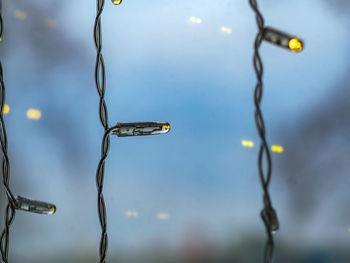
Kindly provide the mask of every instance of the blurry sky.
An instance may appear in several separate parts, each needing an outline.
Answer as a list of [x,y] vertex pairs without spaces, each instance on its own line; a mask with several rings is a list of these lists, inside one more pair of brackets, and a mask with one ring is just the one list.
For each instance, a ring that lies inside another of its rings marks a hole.
[[[130,138],[113,137],[105,172],[105,198],[108,212],[109,252],[115,248],[133,251],[151,244],[161,243],[176,246],[192,232],[203,232],[208,240],[215,242],[234,238],[247,232],[265,233],[259,215],[262,204],[262,193],[257,172],[258,138],[254,123],[253,90],[256,81],[252,66],[253,42],[256,32],[255,19],[247,1],[223,0],[218,3],[206,0],[179,1],[125,1],[118,7],[107,1],[103,15],[103,50],[107,74],[107,101],[111,123],[139,121],[169,121],[173,127],[168,135]],[[18,212],[12,228],[12,245],[16,243],[15,255],[20,263],[24,257],[35,258],[38,254],[51,256],[56,253],[77,253],[97,250],[100,230],[97,214],[95,173],[99,158],[102,130],[98,116],[98,97],[94,84],[95,51],[92,34],[96,3],[79,0],[71,1],[10,0],[3,3],[5,31],[0,52],[3,65],[10,113],[5,118],[7,124],[12,177],[11,185],[15,194],[56,203],[58,213],[48,217]],[[295,240],[309,245],[331,242],[348,243],[350,238],[350,214],[347,210],[349,177],[349,144],[347,139],[350,129],[348,116],[349,82],[349,20],[346,16],[349,6],[346,1],[269,1],[260,4],[268,25],[301,37],[305,42],[305,50],[299,55],[264,43],[261,50],[265,68],[263,108],[270,143],[284,146],[283,154],[273,153],[274,170],[271,191],[274,204],[279,213],[282,228],[277,238]],[[30,108],[41,109],[42,117],[37,121],[28,119],[25,112]],[[255,141],[255,148],[242,147],[241,140]],[[221,26],[229,27],[233,32],[221,32]],[[201,19],[201,23],[190,22],[193,16]],[[127,211],[137,211],[137,216],[127,216]]]

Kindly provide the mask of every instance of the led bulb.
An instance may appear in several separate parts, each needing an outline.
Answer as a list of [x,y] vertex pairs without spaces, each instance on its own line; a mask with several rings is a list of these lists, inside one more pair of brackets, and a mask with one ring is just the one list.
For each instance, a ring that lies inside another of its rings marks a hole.
[[303,47],[303,44],[301,40],[297,38],[292,38],[289,42],[289,49],[294,52],[298,52],[302,51]]
[[279,222],[276,211],[271,207],[269,208],[264,208],[261,212],[261,216],[265,224],[270,226],[271,233],[276,233],[279,229]]
[[112,3],[115,5],[120,5],[122,2],[122,0],[112,0]]
[[10,112],[10,108],[9,105],[5,104],[3,108],[3,114],[5,115],[9,113]]
[[116,135],[119,137],[136,136],[155,135],[168,133],[170,130],[170,124],[167,122],[135,122],[133,123],[117,123],[117,125],[112,128],[112,134]]
[[16,209],[34,213],[51,215],[55,213],[56,211],[56,206],[52,204],[40,201],[33,200],[17,196],[16,199]]
[[265,40],[271,43],[290,50],[294,52],[299,52],[303,50],[303,43],[299,38],[293,37],[287,34],[272,28],[266,27],[264,30],[264,35],[263,33],[264,40]]

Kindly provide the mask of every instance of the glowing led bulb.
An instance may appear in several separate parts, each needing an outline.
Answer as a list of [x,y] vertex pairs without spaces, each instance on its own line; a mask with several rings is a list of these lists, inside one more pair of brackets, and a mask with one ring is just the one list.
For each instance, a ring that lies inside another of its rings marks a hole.
[[264,36],[263,34],[264,40],[265,40],[271,43],[290,50],[294,52],[299,52],[303,50],[303,43],[299,38],[293,37],[287,34],[272,28],[266,27],[264,30]]
[[120,5],[122,2],[122,0],[112,0],[112,3],[115,5]]
[[3,114],[5,114],[5,115],[9,113],[10,112],[10,108],[9,105],[5,104],[3,108]]
[[289,47],[291,51],[298,52],[302,51],[303,47],[303,44],[301,40],[297,38],[292,38],[289,42]]
[[117,123],[117,125],[112,128],[112,134],[116,135],[119,137],[136,136],[153,135],[164,134],[169,132],[170,130],[170,124],[167,122],[136,122],[132,123]]
[[51,215],[55,213],[56,211],[56,206],[52,204],[40,201],[33,200],[25,198],[18,196],[16,196],[16,209],[34,213]]

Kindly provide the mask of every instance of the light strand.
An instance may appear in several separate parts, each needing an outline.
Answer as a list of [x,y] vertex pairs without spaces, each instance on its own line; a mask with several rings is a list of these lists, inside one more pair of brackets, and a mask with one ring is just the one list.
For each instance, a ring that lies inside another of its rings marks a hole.
[[98,165],[96,175],[96,181],[98,193],[98,209],[99,219],[102,231],[100,240],[99,253],[99,263],[104,263],[105,261],[108,245],[107,225],[107,221],[106,208],[103,193],[104,172],[105,162],[108,155],[110,144],[110,136],[108,126],[108,113],[106,103],[104,99],[105,93],[105,85],[106,81],[105,74],[105,67],[102,52],[102,41],[101,20],[101,16],[103,11],[104,5],[104,0],[97,0],[97,4],[96,17],[94,27],[94,37],[95,45],[97,53],[95,71],[95,80],[96,88],[100,98],[99,107],[99,113],[100,121],[104,129],[104,135],[102,141],[101,154],[101,158]]
[[[95,83],[99,98],[99,116],[101,124],[104,130],[104,134],[102,139],[101,156],[96,173],[96,181],[98,193],[98,214],[102,232],[101,235],[99,249],[99,263],[105,263],[108,246],[107,221],[107,212],[103,194],[104,174],[105,162],[108,156],[110,145],[110,134],[117,135],[118,137],[141,136],[163,134],[170,131],[170,124],[167,122],[141,122],[119,123],[109,128],[108,119],[108,112],[106,103],[104,98],[106,89],[106,78],[104,61],[102,53],[102,43],[101,16],[104,8],[105,0],[97,0],[97,4],[96,17],[94,25],[94,40],[97,53],[96,57],[95,74]],[[121,4],[121,0],[112,1],[113,4],[117,5]]]
[[[266,138],[266,134],[264,121],[260,105],[263,93],[263,66],[259,51],[260,46],[263,40],[264,30],[264,19],[258,8],[256,0],[249,0],[250,5],[256,16],[256,20],[258,28],[258,32],[255,39],[254,47],[253,64],[257,79],[254,95],[255,113],[255,119],[256,125],[261,142],[258,157],[258,167],[260,179],[263,190],[263,195],[264,207],[261,213],[261,216],[266,228],[267,238],[264,254],[264,263],[271,263],[273,258],[274,244],[273,232],[278,231],[279,225],[277,215],[272,205],[271,199],[268,188],[271,180],[272,166],[271,156],[268,144]],[[267,171],[265,174],[263,167],[264,155],[266,160],[266,167]]]
[[[8,155],[8,147],[6,127],[5,125],[3,109],[5,104],[6,91],[3,76],[3,70],[1,60],[0,61],[0,127],[0,135],[1,147],[3,155],[2,162],[2,166],[3,184],[6,191],[7,200],[7,204],[5,210],[5,226],[1,234],[0,241],[0,248],[2,259],[4,263],[8,263],[9,240],[10,238],[10,227],[15,217],[16,210],[15,205],[15,198],[11,190],[9,185],[10,181],[10,165]],[[0,0],[0,39],[2,42],[3,32],[2,4],[2,0]]]
[[[255,40],[254,47],[253,64],[257,79],[254,95],[255,113],[255,120],[258,133],[261,141],[258,157],[258,167],[260,179],[263,190],[263,200],[264,206],[260,214],[266,228],[267,238],[264,254],[264,263],[271,263],[273,259],[274,245],[274,240],[273,235],[279,228],[279,223],[276,211],[273,207],[269,191],[269,186],[271,181],[272,171],[272,163],[270,150],[266,138],[266,133],[264,121],[260,105],[261,103],[263,92],[263,65],[259,50],[263,40],[284,48],[288,49],[294,52],[300,52],[303,48],[303,43],[299,38],[291,36],[283,32],[269,27],[265,27],[264,23],[264,19],[258,7],[256,0],[249,0],[249,3],[255,14],[258,28],[258,32]],[[270,149],[279,153],[283,152],[283,147],[274,145]],[[265,159],[266,173],[263,169]]]
[[[1,148],[3,156],[2,161],[2,165],[3,185],[6,191],[7,200],[7,204],[5,210],[5,225],[0,237],[0,251],[2,259],[4,263],[9,263],[9,247],[10,231],[10,227],[14,220],[16,213],[16,209],[40,214],[54,214],[56,211],[56,207],[55,205],[18,196],[14,196],[10,188],[10,165],[8,155],[8,145],[6,128],[4,120],[4,111],[6,93],[3,76],[3,70],[1,60],[0,61],[0,136]],[[2,0],[0,0],[0,41],[2,41],[3,29],[2,6]]]

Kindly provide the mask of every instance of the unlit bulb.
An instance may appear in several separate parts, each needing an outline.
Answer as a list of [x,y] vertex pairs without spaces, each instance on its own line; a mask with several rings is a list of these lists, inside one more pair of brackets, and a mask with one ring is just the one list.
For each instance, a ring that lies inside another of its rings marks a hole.
[[261,212],[261,216],[266,226],[267,225],[268,225],[272,234],[276,233],[279,229],[279,222],[276,211],[271,207],[267,208],[264,208]]

